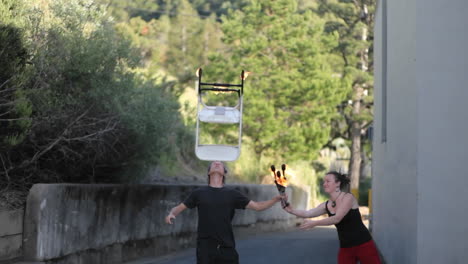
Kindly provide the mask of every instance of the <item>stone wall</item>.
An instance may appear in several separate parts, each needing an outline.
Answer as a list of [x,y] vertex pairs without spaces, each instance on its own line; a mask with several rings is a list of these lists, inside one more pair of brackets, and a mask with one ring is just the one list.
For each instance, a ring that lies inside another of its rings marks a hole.
[[[173,225],[164,224],[164,219],[170,209],[185,199],[190,192],[200,186],[194,185],[88,185],[66,184],[38,184],[33,186],[28,197],[24,227],[24,259],[30,261],[41,261],[49,263],[117,263],[147,256],[157,256],[190,246],[194,246],[197,223],[197,210],[187,210],[180,214]],[[233,222],[239,232],[283,229],[294,224],[296,220],[282,210],[279,203],[272,208],[261,212],[239,209]],[[270,199],[278,193],[272,185],[234,185],[230,187],[238,189],[253,200],[258,201]],[[288,188],[290,199],[295,206],[302,208],[307,207],[308,193],[298,188]]]
[[20,257],[22,254],[22,242],[23,224],[23,220],[24,210],[20,209],[19,210],[9,211],[0,211],[0,262],[3,261]]

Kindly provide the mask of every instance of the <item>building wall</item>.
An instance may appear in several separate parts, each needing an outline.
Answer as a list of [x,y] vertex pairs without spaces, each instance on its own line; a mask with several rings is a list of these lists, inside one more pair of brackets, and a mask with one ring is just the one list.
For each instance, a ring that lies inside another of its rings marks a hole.
[[[386,30],[381,30],[385,25],[383,13],[385,6],[380,1],[377,19],[375,37],[375,94],[375,128],[373,152],[373,235],[388,263],[415,263],[417,214],[416,203],[417,175],[417,146],[413,143],[417,142],[417,114],[415,54],[416,45],[414,37],[416,29],[413,15],[415,11],[415,0],[393,0],[386,3],[387,16],[386,21]],[[381,88],[386,85],[386,94]],[[385,46],[385,40],[387,53],[383,54]],[[387,72],[380,71],[386,66]],[[381,107],[386,104],[387,111]]]
[[373,146],[373,236],[387,263],[463,263],[468,259],[467,227],[466,223],[468,196],[462,195],[468,183],[463,169],[468,162],[468,121],[466,108],[468,96],[468,52],[465,47],[468,43],[468,1],[460,0],[447,1],[425,0],[380,0],[378,9],[375,31],[375,127]]
[[468,163],[468,19],[468,1],[464,0],[438,1],[434,0],[418,0],[416,39],[418,46],[417,53],[418,123],[419,130],[418,137],[418,223],[417,241],[418,245],[418,263],[468,263],[468,224],[468,197],[465,192],[468,185],[467,167]]

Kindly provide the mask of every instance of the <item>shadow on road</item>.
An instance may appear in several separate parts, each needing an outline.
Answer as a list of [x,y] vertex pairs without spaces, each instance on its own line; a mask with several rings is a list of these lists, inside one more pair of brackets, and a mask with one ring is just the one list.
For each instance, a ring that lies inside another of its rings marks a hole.
[[[237,240],[237,247],[240,257],[240,264],[308,264],[312,263],[329,264],[335,264],[339,246],[336,230],[334,227],[319,227],[308,231],[298,230],[286,231],[274,233],[263,234]],[[195,252],[195,248],[185,250],[156,258],[139,260],[126,263],[127,264],[196,264]]]

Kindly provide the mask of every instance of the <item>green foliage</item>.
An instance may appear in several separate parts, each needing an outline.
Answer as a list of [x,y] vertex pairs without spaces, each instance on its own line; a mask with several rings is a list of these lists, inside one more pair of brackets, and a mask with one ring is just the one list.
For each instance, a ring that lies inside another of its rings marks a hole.
[[372,178],[370,177],[368,177],[361,180],[359,187],[359,205],[366,206],[370,205],[369,204],[369,190],[371,189],[372,185]]
[[221,0],[192,0],[190,1],[199,14],[203,16],[209,16],[215,13],[217,17],[222,17],[220,16],[225,15],[231,10],[236,10],[241,9],[247,5],[249,1],[247,0],[227,0],[229,1]]
[[316,172],[312,166],[310,166],[310,162],[298,160],[288,164],[286,172],[287,177],[289,175],[289,179],[291,183],[297,186],[301,186],[303,188],[308,185],[310,194],[309,199],[313,206],[317,206],[319,201],[323,201],[324,200],[322,196],[320,196],[320,190],[323,190],[320,182],[322,178],[321,175]]
[[[203,67],[205,81],[239,83],[241,69],[253,72],[246,80],[244,103],[244,120],[242,155],[238,161],[229,164],[233,171],[242,181],[257,182],[273,160],[283,160],[293,167],[301,168],[299,184],[319,189],[314,171],[310,164],[317,156],[318,151],[330,138],[331,125],[337,123],[336,105],[352,97],[350,89],[354,84],[371,85],[372,73],[360,71],[358,51],[368,44],[355,41],[365,23],[354,17],[358,9],[350,5],[352,1],[299,1],[289,0],[267,1],[250,0],[234,1],[204,0],[140,0],[134,1],[112,0],[45,0],[41,1],[1,0],[0,5],[1,43],[10,43],[0,50],[0,78],[12,80],[0,88],[0,118],[15,119],[2,122],[0,129],[2,157],[7,169],[0,172],[0,177],[7,174],[17,180],[9,182],[21,187],[36,182],[73,181],[117,181],[117,175],[124,175],[128,181],[157,166],[165,174],[176,174],[182,169],[180,165],[198,167],[201,163],[193,155],[195,110],[189,99],[196,98],[193,88],[196,68]],[[237,130],[214,126],[205,131],[204,138],[211,143],[219,139],[236,144]],[[352,116],[363,122],[369,121],[369,115]],[[232,98],[221,98],[222,103],[233,102]],[[342,112],[350,114],[350,109],[346,106]],[[13,89],[6,94],[2,89]],[[175,99],[184,103],[182,108]]]
[[[115,29],[115,24],[107,15],[105,11],[91,1],[81,0],[70,1],[58,0],[37,5],[32,4],[22,7],[27,16],[22,18],[28,57],[20,41],[20,31],[10,27],[1,31],[0,38],[11,39],[6,49],[2,49],[0,60],[10,62],[2,65],[2,80],[9,77],[5,74],[13,75],[25,68],[22,82],[17,82],[16,92],[6,99],[15,106],[15,113],[25,118],[18,120],[17,126],[21,125],[23,136],[14,138],[10,131],[0,131],[10,146],[2,149],[2,159],[5,170],[0,171],[0,175],[8,175],[6,184],[12,188],[26,188],[34,182],[115,182],[119,180],[118,176],[129,170],[145,172],[149,167],[157,165],[162,158],[173,156],[178,144],[178,136],[185,134],[177,111],[179,107],[173,96],[165,92],[167,84],[138,73],[137,66],[141,65],[138,50],[132,48],[130,41],[122,37]],[[10,10],[0,4],[0,10]],[[25,67],[25,58],[29,58],[29,64]],[[2,190],[4,182],[0,181]]]
[[173,147],[176,143],[178,129],[181,129],[181,123],[177,112],[179,105],[169,96],[161,93],[161,87],[158,87],[151,83],[147,82],[145,83],[139,83],[138,87],[129,98],[121,98],[126,101],[122,103],[126,106],[121,111],[122,120],[126,128],[130,131],[133,138],[128,144],[136,147],[139,151],[135,153],[133,159],[146,167],[157,164],[162,155],[167,154],[174,150]]
[[0,42],[5,47],[0,50],[0,135],[2,139],[0,143],[0,150],[4,151],[8,147],[16,145],[22,142],[31,124],[30,118],[31,112],[31,107],[30,103],[25,96],[23,90],[19,87],[23,79],[23,72],[26,65],[27,57],[27,52],[23,42],[21,30],[13,26],[0,25]]
[[[337,70],[341,71],[346,83],[347,89],[347,96],[346,100],[354,100],[356,87],[361,87],[369,91],[369,95],[363,99],[363,107],[359,114],[352,113],[351,105],[344,108],[343,116],[345,114],[350,121],[358,121],[364,124],[370,122],[373,118],[371,107],[373,99],[372,95],[373,83],[373,57],[372,48],[374,15],[376,4],[375,0],[344,1],[340,0],[320,0],[317,12],[323,16],[326,21],[324,32],[328,34],[338,36],[338,44],[333,47],[332,51],[342,59],[340,63],[336,65]],[[366,36],[364,40],[362,36]]]
[[[126,20],[123,16],[119,16],[118,30],[131,39],[132,45],[140,50],[141,54],[144,58],[145,67],[163,77],[178,80],[171,88],[172,93],[178,96],[186,89],[186,85],[193,86],[195,69],[203,65],[208,63],[208,53],[212,51],[219,51],[221,44],[221,40],[222,33],[214,15],[203,19],[199,16],[197,12],[187,0],[182,0],[178,1],[158,1],[159,15],[150,20],[146,19],[142,16],[132,16]],[[124,10],[131,9],[130,5],[120,7],[118,3],[108,8],[113,13],[120,8]]]
[[202,23],[196,12],[186,0],[181,0],[177,10],[177,15],[171,19],[171,25],[168,37],[169,46],[167,53],[167,58],[163,64],[170,74],[176,77],[180,82],[184,83],[193,78],[195,69],[200,65],[200,59],[203,55],[203,48],[201,47],[203,39],[202,37]]
[[1,0],[0,7],[0,23],[4,25],[9,25],[19,27],[23,26],[24,21],[22,19],[25,14],[24,4],[25,0]]
[[271,164],[271,159],[259,157],[253,150],[252,144],[247,144],[243,143],[241,150],[242,154],[237,161],[228,163],[228,167],[231,168],[234,175],[238,175],[238,179],[243,182],[250,183],[261,183],[261,178],[264,174],[268,174],[268,170]]
[[244,128],[245,135],[252,138],[256,154],[278,155],[293,160],[302,159],[309,160],[315,158],[318,151],[328,138],[331,118],[335,113],[335,105],[342,100],[344,95],[340,79],[333,77],[334,73],[328,63],[328,49],[325,43],[335,41],[331,35],[324,39],[321,34],[324,24],[320,18],[309,11],[302,14],[298,13],[295,1],[283,0],[272,2],[252,1],[244,10],[232,12],[230,16],[223,19],[224,44],[231,48],[228,53],[211,56],[213,63],[206,68],[208,76],[215,76],[236,82],[241,69],[252,71],[252,76],[247,79],[247,88],[245,89]]
[[347,84],[348,91],[346,101],[342,102],[338,109],[342,117],[334,120],[334,124],[340,124],[336,126],[333,132],[333,137],[342,137],[351,141],[352,148],[348,174],[350,174],[351,182],[351,188],[358,188],[361,168],[362,164],[361,160],[362,152],[363,136],[361,132],[371,124],[373,117],[372,105],[373,97],[372,99],[373,79],[372,75],[373,69],[373,62],[372,57],[374,13],[376,2],[375,0],[358,0],[354,1],[334,0],[320,0],[319,3],[318,11],[327,21],[325,32],[329,34],[338,35],[339,39],[338,45],[332,50],[338,55],[342,57],[341,65],[336,65],[341,68],[343,77]]
[[135,17],[139,17],[147,21],[148,21],[157,16],[158,16],[158,6],[157,1],[151,0],[134,0],[130,1],[124,0],[97,0],[95,1],[105,6],[111,15],[119,21],[128,20]]

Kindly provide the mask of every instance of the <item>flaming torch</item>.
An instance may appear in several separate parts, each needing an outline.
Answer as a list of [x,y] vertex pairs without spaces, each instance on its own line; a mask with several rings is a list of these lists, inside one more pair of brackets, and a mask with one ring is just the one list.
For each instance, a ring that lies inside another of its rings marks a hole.
[[[287,185],[287,180],[285,176],[285,172],[286,166],[284,163],[282,166],[283,175],[280,174],[282,173],[278,170],[275,174],[275,166],[273,165],[272,164],[270,168],[273,173],[274,179],[274,181],[279,193],[284,196]],[[283,199],[281,199],[281,203],[283,208],[289,206],[289,203]]]

